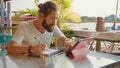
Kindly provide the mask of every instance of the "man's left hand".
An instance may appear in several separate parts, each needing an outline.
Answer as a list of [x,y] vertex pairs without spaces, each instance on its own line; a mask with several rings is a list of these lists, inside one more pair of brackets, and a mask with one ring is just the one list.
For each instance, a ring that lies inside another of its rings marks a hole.
[[65,40],[64,45],[64,49],[67,50],[72,48],[73,46],[73,41],[69,40]]

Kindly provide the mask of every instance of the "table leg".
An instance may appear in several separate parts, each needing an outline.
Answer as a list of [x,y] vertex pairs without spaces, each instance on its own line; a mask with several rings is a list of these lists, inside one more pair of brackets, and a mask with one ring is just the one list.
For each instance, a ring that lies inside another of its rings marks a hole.
[[101,49],[101,41],[100,40],[96,40],[96,51],[100,51]]

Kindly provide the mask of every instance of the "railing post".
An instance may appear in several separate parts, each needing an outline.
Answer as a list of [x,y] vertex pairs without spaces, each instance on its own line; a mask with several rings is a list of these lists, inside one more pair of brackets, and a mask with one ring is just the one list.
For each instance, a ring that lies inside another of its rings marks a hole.
[[[9,0],[7,3],[7,17],[8,15],[7,19],[8,19],[7,27],[12,27],[11,16],[11,2]],[[11,34],[12,36],[12,29],[8,28],[8,34]]]
[[0,21],[1,19],[0,24],[0,33],[3,33],[4,32],[3,28],[4,26],[4,22],[3,24],[4,20],[4,1],[2,0],[0,0]]
[[105,28],[105,23],[103,18],[101,17],[97,17],[97,19],[96,30],[97,32],[102,31],[103,31],[107,28]]

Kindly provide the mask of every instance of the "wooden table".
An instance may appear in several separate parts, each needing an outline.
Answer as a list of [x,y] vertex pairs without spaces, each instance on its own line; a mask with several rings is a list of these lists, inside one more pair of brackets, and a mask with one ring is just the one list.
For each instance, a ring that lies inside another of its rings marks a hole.
[[101,41],[105,41],[114,42],[120,42],[120,32],[119,34],[120,31],[116,31],[112,32],[113,31],[109,32],[101,32],[89,31],[85,30],[87,31],[83,30],[85,31],[82,30],[80,31],[78,31],[76,35],[75,33],[75,36],[80,37],[88,38],[92,38],[96,40],[96,51],[100,51],[101,49]]
[[93,51],[89,53],[86,58],[81,60],[78,62],[74,62],[70,59],[64,55],[64,54],[53,57],[46,57],[45,59],[36,57],[29,57],[25,55],[21,54],[10,54],[6,56],[0,56],[0,68],[96,68],[103,67],[110,64],[120,61],[120,56],[117,56],[113,55],[100,52],[93,52]]

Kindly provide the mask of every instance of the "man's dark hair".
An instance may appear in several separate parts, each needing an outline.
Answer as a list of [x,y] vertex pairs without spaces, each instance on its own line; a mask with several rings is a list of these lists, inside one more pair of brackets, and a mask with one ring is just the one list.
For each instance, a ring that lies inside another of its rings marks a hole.
[[51,2],[52,1],[48,1],[43,4],[41,2],[38,6],[39,8],[38,12],[39,14],[42,13],[46,16],[52,12],[53,11],[58,11],[58,9],[55,3]]

